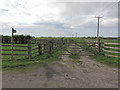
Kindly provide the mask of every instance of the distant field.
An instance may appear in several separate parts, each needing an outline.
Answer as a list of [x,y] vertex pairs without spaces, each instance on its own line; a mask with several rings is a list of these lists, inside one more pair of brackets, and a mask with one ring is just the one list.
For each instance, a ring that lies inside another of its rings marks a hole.
[[[105,42],[114,43],[118,43],[119,39],[117,38],[115,39],[101,39],[100,38],[101,42]],[[96,39],[88,39],[86,40],[97,41],[97,39]]]

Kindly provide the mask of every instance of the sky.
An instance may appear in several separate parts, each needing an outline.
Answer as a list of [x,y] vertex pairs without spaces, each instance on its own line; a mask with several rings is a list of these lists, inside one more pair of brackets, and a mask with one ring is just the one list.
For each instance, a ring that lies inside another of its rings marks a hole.
[[53,37],[76,37],[74,36],[80,37],[84,37],[91,36],[93,37],[97,35],[96,33],[97,31],[97,18],[94,17],[99,16],[103,17],[100,20],[100,36],[107,37],[117,37],[118,35],[118,0],[111,0],[111,2],[108,2],[104,0],[106,2],[96,2],[99,0],[92,0],[95,2],[85,2],[78,0],[69,0],[71,1],[65,0],[17,0],[0,0],[0,34],[7,35],[11,35],[11,28],[13,28],[18,32],[15,34],[21,34],[34,36],[39,37],[43,36],[44,37],[52,36]]

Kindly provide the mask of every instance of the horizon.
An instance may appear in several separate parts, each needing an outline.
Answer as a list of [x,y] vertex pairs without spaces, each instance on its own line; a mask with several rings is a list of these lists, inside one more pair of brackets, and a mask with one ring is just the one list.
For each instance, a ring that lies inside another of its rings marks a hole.
[[[58,38],[56,37],[63,38],[69,38],[67,37],[72,38],[85,38],[83,37],[88,38],[88,37],[92,38],[92,36],[82,36],[80,37],[76,36],[78,37],[74,36],[73,37],[71,36],[45,36],[47,37],[43,36],[37,37],[36,36],[32,36],[32,37],[39,38],[50,38],[48,37],[53,38]],[[106,38],[120,38],[120,37],[115,37],[109,36],[111,37],[103,37]],[[1,36],[10,36],[11,37],[13,35],[0,35]],[[25,35],[23,34],[15,34],[18,35]],[[93,38],[98,38],[95,36],[93,36]],[[27,33],[25,36],[28,35]],[[101,37],[100,35],[99,37]],[[30,34],[30,36],[31,36],[31,35]]]

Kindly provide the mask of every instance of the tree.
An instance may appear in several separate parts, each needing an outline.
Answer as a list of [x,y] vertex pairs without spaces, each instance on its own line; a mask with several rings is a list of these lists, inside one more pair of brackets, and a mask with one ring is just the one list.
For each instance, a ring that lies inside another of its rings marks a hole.
[[14,35],[14,41],[16,44],[20,42],[18,42],[19,40],[19,35]]
[[[36,38],[29,35],[14,35],[14,43],[19,44],[27,44],[27,41],[32,38]],[[2,43],[11,43],[11,37],[9,36],[3,36],[2,34]]]
[[32,38],[30,35],[27,35],[27,37],[26,35],[24,39],[26,44],[28,43],[26,42]]
[[3,36],[3,42],[6,43],[11,43],[11,37],[9,36]]

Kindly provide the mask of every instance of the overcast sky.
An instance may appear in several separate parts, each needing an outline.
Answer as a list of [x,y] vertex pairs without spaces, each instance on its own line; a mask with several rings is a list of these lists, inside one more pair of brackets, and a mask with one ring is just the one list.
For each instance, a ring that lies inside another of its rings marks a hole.
[[38,37],[43,36],[71,36],[76,34],[77,32],[77,36],[83,37],[84,36],[96,36],[97,24],[97,18],[94,17],[96,16],[100,16],[104,17],[100,19],[100,36],[108,36],[106,37],[118,36],[118,6],[117,1],[115,2],[62,2],[58,1],[55,0],[51,2],[49,2],[45,0],[0,0],[0,26],[1,30],[0,33],[4,35],[11,35],[11,29],[12,27],[16,29],[17,31],[16,35],[17,34],[21,34],[30,35]]

